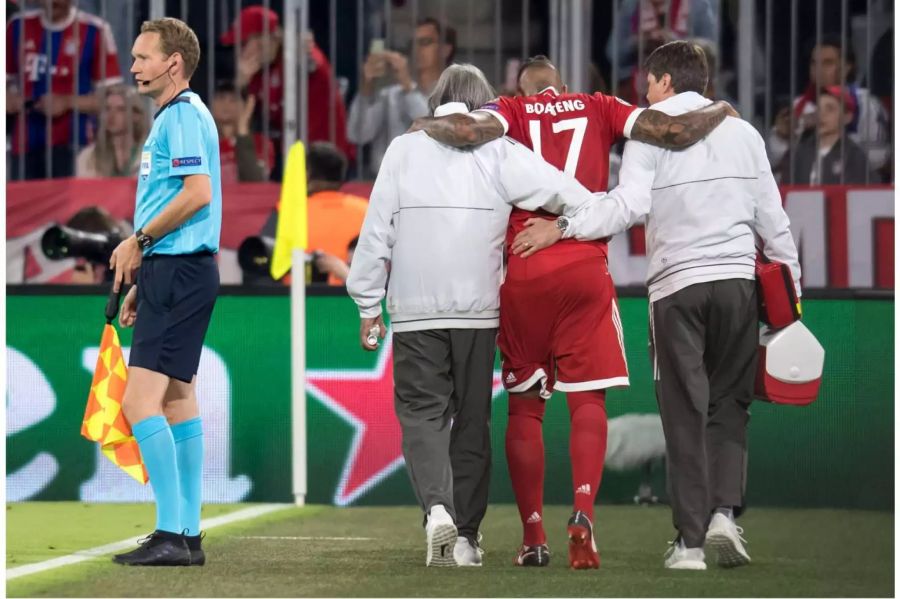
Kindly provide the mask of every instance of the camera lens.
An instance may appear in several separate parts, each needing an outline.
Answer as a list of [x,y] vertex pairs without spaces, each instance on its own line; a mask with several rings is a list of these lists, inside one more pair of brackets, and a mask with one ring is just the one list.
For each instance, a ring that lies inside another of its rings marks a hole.
[[53,260],[59,260],[68,257],[69,253],[69,239],[62,227],[58,226],[53,226],[44,233],[41,239],[41,247],[44,255]]

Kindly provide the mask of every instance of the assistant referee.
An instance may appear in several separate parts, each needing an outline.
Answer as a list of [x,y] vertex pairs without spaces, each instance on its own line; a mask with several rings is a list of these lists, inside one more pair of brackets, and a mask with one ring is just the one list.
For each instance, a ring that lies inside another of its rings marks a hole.
[[219,245],[222,209],[219,144],[215,123],[207,107],[189,87],[189,81],[198,64],[201,50],[196,35],[185,23],[172,17],[144,22],[132,50],[134,75],[140,94],[150,97],[159,108],[141,156],[135,213],[135,234],[121,243],[111,257],[110,268],[115,270],[114,289],[135,281],[125,299],[119,317],[121,326],[135,326],[123,410],[139,445],[156,501],[156,528],[136,550],[113,557],[116,563],[128,565],[203,565],[205,561],[199,528],[202,484],[203,436],[195,390],[201,351],[219,287],[219,276],[215,258]]

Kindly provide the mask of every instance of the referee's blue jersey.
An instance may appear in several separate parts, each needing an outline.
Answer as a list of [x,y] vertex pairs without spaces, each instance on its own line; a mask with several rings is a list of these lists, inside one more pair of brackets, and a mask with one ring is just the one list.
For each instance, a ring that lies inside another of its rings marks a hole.
[[219,143],[217,129],[212,115],[197,94],[188,89],[180,93],[157,112],[149,135],[143,147],[138,180],[135,215],[135,230],[144,227],[166,207],[184,187],[183,176],[200,174],[210,176],[212,195],[211,202],[179,227],[163,237],[144,251],[144,256],[157,255],[178,255],[202,252],[217,252],[219,248],[222,214],[222,200]]

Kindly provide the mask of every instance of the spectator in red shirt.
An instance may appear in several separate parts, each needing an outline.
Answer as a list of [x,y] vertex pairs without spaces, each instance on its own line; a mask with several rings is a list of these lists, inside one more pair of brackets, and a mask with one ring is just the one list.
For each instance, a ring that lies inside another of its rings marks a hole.
[[[68,177],[74,174],[76,149],[87,145],[92,116],[100,111],[102,104],[98,89],[121,81],[116,48],[109,24],[101,18],[75,8],[71,0],[48,0],[38,9],[24,11],[13,16],[6,28],[7,115],[16,115],[10,147],[13,156],[10,179],[27,178]],[[48,170],[47,158],[48,147],[51,160]]]
[[[223,34],[220,41],[227,46],[238,44],[240,49],[237,67],[237,85],[256,98],[259,113],[263,115],[263,104],[268,106],[269,135],[276,143],[276,155],[280,156],[280,143],[284,114],[284,65],[282,47],[283,33],[278,16],[275,12],[262,6],[255,5],[244,8],[230,30]],[[348,142],[346,134],[346,112],[343,100],[336,86],[331,65],[310,35],[305,41],[309,66],[308,89],[308,122],[309,142],[320,141],[332,141],[330,111],[334,114],[334,143],[352,160],[355,156],[355,147]],[[275,167],[273,178],[280,178],[280,168]],[[267,78],[268,97],[264,97]],[[334,104],[328,106],[333,94]],[[263,39],[268,32],[268,39]]]
[[273,142],[259,133],[252,133],[250,129],[250,121],[256,105],[255,96],[249,96],[246,100],[234,84],[229,82],[220,82],[217,86],[212,100],[211,111],[218,129],[219,139],[222,183],[245,182],[256,182],[268,180],[273,165],[275,150]]

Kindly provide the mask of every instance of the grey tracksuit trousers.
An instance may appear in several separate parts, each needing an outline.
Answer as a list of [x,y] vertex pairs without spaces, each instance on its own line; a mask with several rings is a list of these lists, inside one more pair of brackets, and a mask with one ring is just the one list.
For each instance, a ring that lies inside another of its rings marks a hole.
[[491,463],[490,421],[492,388],[497,328],[485,329],[440,329],[395,333],[393,338],[394,354],[395,410],[402,429],[402,448],[407,468],[417,499],[426,513],[433,505],[442,504],[455,519],[460,536],[475,540],[487,508]]
[[666,439],[668,491],[673,511],[673,522],[688,547],[702,547],[712,512],[718,507],[732,507],[738,515],[743,507],[746,482],[748,409],[752,399],[757,360],[758,326],[755,281],[740,279],[728,279],[691,285],[651,304],[651,336],[657,397]]

